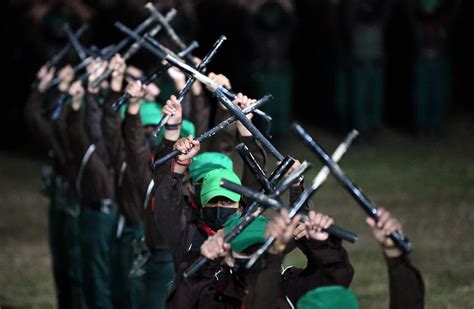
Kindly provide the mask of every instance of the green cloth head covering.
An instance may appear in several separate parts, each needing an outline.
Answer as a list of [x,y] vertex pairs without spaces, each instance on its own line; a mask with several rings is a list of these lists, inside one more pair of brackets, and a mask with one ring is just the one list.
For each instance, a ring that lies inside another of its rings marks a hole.
[[161,107],[155,102],[142,100],[140,104],[140,114],[141,118],[142,126],[156,125],[160,120],[162,117]]
[[[265,232],[268,221],[264,216],[258,216],[255,220],[238,235],[231,243],[231,247],[233,251],[237,252],[241,252],[253,245],[266,242]],[[224,226],[225,228],[225,233],[228,233],[231,229],[242,221],[241,215],[234,215],[228,219]]]
[[[162,117],[161,111],[162,107],[156,102],[152,101],[140,100],[140,114],[141,118],[142,126],[156,125]],[[125,104],[121,106],[120,114],[122,121],[125,117],[125,114],[127,109],[127,105]]]
[[358,309],[359,307],[356,297],[352,291],[341,286],[333,285],[335,286],[325,286],[317,288],[308,292],[302,297],[298,300],[297,305],[297,309]]
[[[151,125],[155,126],[160,120],[162,117],[161,106],[157,103],[153,101],[140,100],[140,113],[142,125],[143,127]],[[195,136],[195,127],[193,123],[187,120],[183,120],[180,133],[180,137],[187,137],[190,135]],[[157,137],[158,144],[162,142],[166,129],[160,131],[160,133]],[[126,105],[123,105],[121,109],[121,118],[124,119],[126,111]]]
[[209,172],[215,169],[224,168],[224,169],[233,170],[233,163],[230,157],[221,153],[215,152],[203,152],[193,158],[191,165],[189,167],[190,176],[194,182],[198,182]]
[[239,194],[223,188],[220,185],[221,180],[225,179],[240,185],[241,183],[239,178],[233,171],[226,169],[216,169],[206,174],[203,180],[200,196],[202,206],[205,207],[208,202],[213,198],[219,196],[227,197],[229,199],[235,202],[239,202],[241,197]]

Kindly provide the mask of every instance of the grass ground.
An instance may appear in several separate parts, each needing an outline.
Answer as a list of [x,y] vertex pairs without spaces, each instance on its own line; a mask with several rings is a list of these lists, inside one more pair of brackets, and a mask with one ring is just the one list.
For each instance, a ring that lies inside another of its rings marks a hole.
[[[415,249],[411,257],[412,261],[421,271],[425,280],[427,308],[474,308],[474,242],[470,237],[474,232],[474,127],[472,119],[453,119],[445,134],[438,141],[420,142],[406,135],[383,129],[375,145],[353,145],[340,164],[347,173],[377,205],[386,207],[403,222],[404,231],[414,243]],[[39,193],[41,162],[25,157],[0,152],[0,307],[54,308],[54,293],[47,240],[47,199]],[[356,274],[352,286],[357,294],[362,308],[388,308],[388,282],[385,264],[379,249],[372,239],[364,222],[364,213],[348,194],[331,177],[313,200],[318,209],[334,217],[338,225],[351,229],[359,235],[359,239],[355,244],[347,246]],[[281,145],[283,150],[298,158],[307,159],[314,163],[314,167],[305,179],[311,179],[322,165],[292,136]],[[314,129],[313,136],[330,152],[336,147],[341,136]],[[288,257],[286,264],[304,266],[305,260],[297,253]]]

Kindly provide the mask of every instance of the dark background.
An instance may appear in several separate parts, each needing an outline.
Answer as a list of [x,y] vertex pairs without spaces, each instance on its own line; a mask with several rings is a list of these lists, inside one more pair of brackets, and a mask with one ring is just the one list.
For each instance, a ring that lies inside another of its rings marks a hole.
[[[274,32],[282,38],[275,50],[282,50],[280,57],[294,75],[295,82],[292,94],[292,118],[308,121],[317,126],[335,130],[339,129],[332,104],[335,68],[341,48],[339,38],[345,36],[338,27],[328,0],[309,0],[287,1],[293,6],[288,14],[278,21],[278,27],[267,29],[256,21],[255,1],[157,1],[158,8],[165,10],[170,7],[176,7],[180,15],[174,22],[177,32],[187,40],[196,39],[200,44],[200,49],[195,53],[201,57],[221,33],[229,37],[219,54],[211,64],[210,70],[226,74],[232,81],[234,88],[252,95],[256,94],[255,74],[258,69],[258,59],[275,52],[259,50],[259,38],[257,29]],[[64,45],[67,40],[58,28],[47,27],[31,18],[31,9],[42,1],[16,1],[10,0],[2,11],[2,28],[1,33],[3,54],[2,63],[3,73],[0,131],[1,133],[1,149],[30,152],[34,143],[23,122],[22,111],[36,72],[52,53]],[[385,92],[384,125],[413,135],[412,106],[413,102],[412,71],[414,60],[415,37],[410,13],[415,1],[395,1],[386,22],[384,33],[385,51]],[[474,50],[472,40],[474,3],[470,1],[446,1],[441,12],[447,15],[447,52],[451,68],[452,93],[445,119],[454,113],[472,114],[473,101],[471,75],[474,69],[472,57]],[[82,2],[93,12],[87,19],[92,27],[84,41],[101,47],[118,41],[123,35],[112,26],[117,19],[132,27],[148,15],[142,8],[144,1],[111,0],[107,1],[86,1],[74,0],[73,3]],[[143,51],[137,55],[132,62],[146,70],[152,68],[155,60]],[[64,16],[74,27],[78,27],[82,22],[75,11],[65,11]],[[70,1],[54,1],[59,8]]]

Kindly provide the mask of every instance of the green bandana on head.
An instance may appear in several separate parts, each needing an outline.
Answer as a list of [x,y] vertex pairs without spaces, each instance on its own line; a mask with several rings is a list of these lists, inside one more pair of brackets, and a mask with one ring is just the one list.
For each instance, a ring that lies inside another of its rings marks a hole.
[[359,307],[356,297],[352,291],[341,286],[333,285],[335,286],[325,286],[317,288],[308,292],[302,297],[298,300],[297,305],[297,309],[358,309]]
[[234,202],[239,202],[241,197],[239,194],[223,188],[220,185],[221,180],[224,179],[236,183],[240,185],[241,183],[239,178],[233,171],[226,169],[216,169],[206,174],[203,180],[200,196],[202,206],[205,207],[212,198],[220,196],[225,197],[229,199]]
[[[233,251],[237,252],[241,252],[253,245],[257,244],[264,243],[266,239],[265,235],[266,227],[269,221],[263,216],[258,216],[255,220],[238,235],[231,243],[231,247]],[[241,215],[234,215],[228,219],[224,226],[225,228],[225,233],[227,233],[234,227],[242,221]]]
[[233,163],[230,157],[221,153],[215,152],[203,152],[193,158],[191,165],[189,167],[190,176],[194,182],[198,182],[209,172],[213,170],[222,168],[224,169],[233,170]]
[[[162,111],[161,113],[162,106],[157,103],[153,101],[140,100],[140,114],[142,126],[156,125],[162,117]],[[122,121],[125,117],[127,108],[127,104],[123,104],[120,110],[120,114]]]
[[161,106],[159,106],[156,102],[150,101],[141,100],[140,105],[140,113],[142,125],[143,127],[151,125],[155,126],[160,120],[162,117]]

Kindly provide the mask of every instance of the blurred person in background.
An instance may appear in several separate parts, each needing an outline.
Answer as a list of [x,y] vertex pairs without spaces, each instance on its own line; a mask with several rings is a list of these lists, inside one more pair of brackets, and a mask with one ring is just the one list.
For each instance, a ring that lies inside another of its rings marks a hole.
[[268,112],[273,119],[271,130],[271,134],[277,136],[282,134],[287,131],[292,111],[291,104],[293,81],[292,73],[290,67],[289,51],[292,31],[294,24],[293,4],[289,1],[279,0],[269,0],[258,4],[253,14],[254,22],[254,28],[253,33],[256,49],[256,58],[254,62],[254,68],[256,76],[259,97],[269,93],[274,95],[274,102],[263,109]]
[[448,36],[447,24],[450,11],[445,2],[441,0],[417,0],[413,15],[413,25],[415,33],[416,47],[414,70],[414,114],[416,134],[419,138],[432,137],[438,134],[441,128],[451,90],[450,73],[450,66],[448,60],[447,42]]
[[363,0],[354,2],[352,22],[350,22],[352,33],[352,99],[350,103],[350,113],[353,117],[352,121],[355,128],[359,130],[364,137],[370,140],[381,126],[383,121],[385,68],[384,61],[385,57],[384,44],[384,31],[385,25],[390,9],[392,1],[370,0]]

